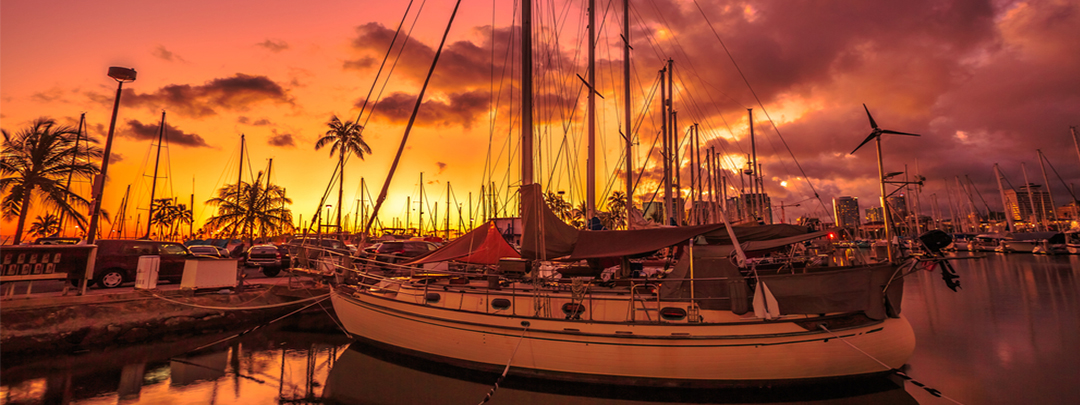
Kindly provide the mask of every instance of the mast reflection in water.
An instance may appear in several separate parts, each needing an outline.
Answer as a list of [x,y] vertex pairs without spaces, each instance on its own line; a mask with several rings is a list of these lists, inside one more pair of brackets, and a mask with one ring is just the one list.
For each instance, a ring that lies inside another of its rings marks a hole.
[[[388,352],[360,343],[352,343],[329,321],[315,333],[288,325],[266,327],[242,338],[193,353],[187,351],[226,336],[214,336],[47,358],[4,358],[0,372],[0,404],[157,404],[370,403],[479,404],[499,376],[454,368]],[[904,372],[950,398],[965,404],[1073,403],[1080,393],[1080,256],[988,255],[984,258],[954,262],[963,287],[958,293],[945,288],[938,273],[915,272],[905,284],[904,312],[917,334],[918,346]],[[508,377],[488,404],[529,404],[756,403],[873,404],[952,403],[894,377],[768,390],[663,390],[547,382]]]

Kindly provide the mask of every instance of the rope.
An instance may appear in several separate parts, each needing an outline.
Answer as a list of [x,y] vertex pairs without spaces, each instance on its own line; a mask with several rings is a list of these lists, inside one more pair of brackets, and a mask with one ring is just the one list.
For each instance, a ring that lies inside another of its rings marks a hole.
[[165,301],[181,305],[204,309],[219,310],[254,310],[265,309],[288,306],[314,300],[321,298],[324,300],[329,297],[329,293],[321,295],[290,302],[262,306],[246,307],[222,307],[198,305],[170,299],[159,295],[155,293],[150,293],[154,297]]
[[880,365],[902,378],[921,388],[933,396],[945,399],[953,403],[962,405],[962,403],[943,394],[938,390],[928,386],[914,379],[898,369],[895,369],[852,344],[842,337],[829,330],[825,325],[819,325],[820,328],[839,340],[843,342],[855,350],[861,353],[876,362]]
[[202,346],[191,350],[186,353],[194,352],[235,338],[240,337],[285,318],[302,311],[323,301],[329,298],[329,294],[317,297],[312,297],[312,299],[321,297],[321,299],[291,312],[268,322],[248,329],[244,331]]
[[530,325],[529,321],[522,321],[521,324],[524,328],[517,344],[509,359],[505,368],[501,375],[491,389],[486,395],[484,399],[479,404],[481,405],[486,403],[490,400],[497,389],[506,376],[515,355],[519,348]]

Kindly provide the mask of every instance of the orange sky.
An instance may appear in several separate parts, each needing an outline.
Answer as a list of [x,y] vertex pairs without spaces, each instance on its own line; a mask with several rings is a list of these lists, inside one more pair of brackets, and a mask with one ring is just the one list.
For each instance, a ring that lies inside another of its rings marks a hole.
[[[745,108],[754,108],[769,193],[777,200],[800,201],[819,193],[826,201],[841,194],[859,196],[865,208],[877,200],[872,149],[847,155],[870,131],[861,105],[866,102],[883,128],[924,134],[923,138],[886,140],[888,172],[916,165],[933,181],[971,174],[991,205],[1001,209],[989,165],[999,161],[1013,184],[1023,183],[1018,165],[1025,160],[1031,177],[1039,177],[1034,149],[1042,148],[1067,182],[1080,182],[1080,168],[1069,144],[1068,125],[1077,125],[1079,57],[1077,5],[1066,1],[999,2],[963,1],[901,4],[753,2],[701,2],[712,28],[691,1],[636,1],[633,26],[635,122],[664,59],[676,59],[680,123],[701,122],[706,142],[725,151],[736,165],[747,152]],[[259,170],[274,158],[273,181],[287,189],[296,215],[309,221],[337,161],[312,146],[332,114],[354,119],[408,1],[237,2],[5,1],[0,6],[0,118],[4,129],[13,133],[43,115],[74,125],[85,111],[90,134],[104,141],[116,85],[105,73],[110,65],[136,68],[139,80],[125,85],[103,207],[115,213],[128,183],[145,216],[152,160],[150,136],[157,130],[162,109],[167,111],[170,139],[166,172],[172,184],[160,183],[158,196],[176,195],[182,203],[195,193],[197,224],[212,213],[200,203],[223,184],[235,182],[240,133],[246,134],[251,158]],[[492,2],[463,4],[381,215],[384,221],[404,216],[406,195],[416,201],[423,172],[427,197],[444,203],[447,181],[466,212],[469,191],[477,201],[491,141],[498,167],[489,180],[505,188],[517,174],[505,145],[513,78],[505,66],[512,1]],[[541,33],[539,93],[546,97],[537,117],[554,125],[540,131],[547,185],[580,200],[580,167],[553,158],[568,127],[571,153],[581,154],[584,108],[579,75],[585,76],[582,2],[539,3],[540,31],[559,34],[559,48]],[[363,161],[352,159],[346,168],[345,213],[355,213],[360,176],[377,195],[404,129],[404,124],[454,3],[433,0],[425,4],[409,43],[364,135],[374,152]],[[600,105],[601,185],[612,178],[620,157],[621,99],[620,3],[597,2],[603,22],[598,43]],[[641,121],[635,152],[640,160],[652,143],[659,119],[652,113]],[[489,124],[491,89],[503,88],[497,123]],[[803,214],[826,216],[821,204],[788,210],[788,219]],[[782,145],[787,142],[816,189],[795,179],[804,177]],[[719,34],[740,65],[736,71],[716,38]],[[930,190],[945,205],[945,189],[941,184]],[[785,138],[781,141],[762,110],[762,105]],[[492,49],[489,25],[494,19],[497,45]],[[407,30],[421,2],[415,2],[406,25]],[[11,234],[15,225],[5,220],[3,235]],[[1059,203],[1068,198],[1058,181]],[[746,88],[740,70],[754,89]]]

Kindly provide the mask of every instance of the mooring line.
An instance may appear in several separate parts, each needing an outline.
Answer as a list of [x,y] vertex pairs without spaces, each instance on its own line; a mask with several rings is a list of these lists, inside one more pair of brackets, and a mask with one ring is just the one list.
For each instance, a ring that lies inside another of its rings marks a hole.
[[[268,322],[248,329],[244,331],[208,344],[200,346],[185,353],[185,354],[200,350],[247,334],[266,326],[311,307],[329,298],[329,294],[327,294],[319,300],[286,314]],[[312,297],[316,299],[320,297]]]
[[479,404],[481,405],[486,403],[490,400],[497,389],[506,376],[513,360],[530,325],[530,322],[526,321],[522,321],[521,324],[524,328],[517,344],[509,359],[505,368],[501,375],[497,380],[492,388],[485,397]]
[[843,342],[852,348],[878,363],[886,369],[891,371],[900,377],[911,382],[916,386],[921,388],[933,396],[945,399],[959,405],[963,405],[962,403],[943,394],[938,390],[928,386],[912,378],[902,371],[891,367],[885,363],[859,348],[842,337],[829,330],[825,325],[819,325],[819,327],[837,339]]
[[329,297],[329,293],[321,295],[283,303],[266,305],[265,306],[243,307],[225,307],[209,306],[187,303],[167,298],[156,293],[151,293],[152,296],[165,301],[181,305],[204,309],[221,310],[255,310],[289,306],[318,299],[320,302]]

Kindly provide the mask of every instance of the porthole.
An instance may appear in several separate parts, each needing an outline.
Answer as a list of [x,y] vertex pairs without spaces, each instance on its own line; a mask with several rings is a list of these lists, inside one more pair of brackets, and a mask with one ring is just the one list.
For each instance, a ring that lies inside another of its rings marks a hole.
[[665,307],[660,310],[660,314],[663,319],[668,320],[681,320],[686,318],[687,313],[684,309],[675,307]]
[[441,299],[441,295],[438,293],[427,293],[425,297],[425,300],[429,303],[438,303]]
[[585,311],[585,306],[579,303],[567,303],[562,306],[562,311],[566,314],[568,319],[578,319]]
[[491,305],[493,309],[499,310],[503,310],[507,309],[511,307],[511,300],[504,298],[498,298],[491,300]]

